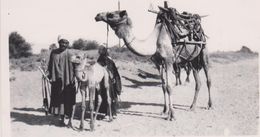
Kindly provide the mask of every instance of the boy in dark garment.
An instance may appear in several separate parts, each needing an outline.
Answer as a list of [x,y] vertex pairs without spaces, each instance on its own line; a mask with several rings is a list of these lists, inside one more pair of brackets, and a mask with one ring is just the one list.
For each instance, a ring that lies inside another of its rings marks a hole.
[[[110,58],[106,48],[102,46],[99,50],[99,53],[100,55],[97,61],[99,64],[107,68],[107,69],[109,73],[109,82],[110,86],[109,88],[111,100],[111,106],[113,118],[114,118],[117,116],[118,102],[118,95],[122,94],[121,93],[122,88],[120,76],[117,69],[115,64],[113,60]],[[107,96],[105,92],[104,92],[100,92],[105,94],[101,94],[102,98],[102,102],[99,111],[100,113],[104,113],[105,115],[109,115],[108,110]],[[102,83],[101,82],[100,89],[101,91],[104,90],[105,90]],[[97,95],[95,98],[95,103],[97,100]]]

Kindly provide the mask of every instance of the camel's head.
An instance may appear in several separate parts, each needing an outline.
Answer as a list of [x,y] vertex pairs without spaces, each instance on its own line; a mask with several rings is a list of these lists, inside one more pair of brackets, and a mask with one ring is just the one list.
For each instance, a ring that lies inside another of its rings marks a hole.
[[86,75],[87,73],[85,72],[90,71],[92,70],[93,63],[94,64],[96,63],[96,61],[90,58],[87,53],[81,52],[75,54],[70,57],[70,61],[73,63],[76,77],[79,81],[87,81],[87,77]]
[[80,53],[77,53],[73,55],[70,57],[70,61],[75,65],[76,70],[78,69],[82,69],[87,66],[90,66],[96,63],[95,59],[94,59],[88,55],[89,54],[82,52],[78,52]]
[[103,21],[107,23],[115,32],[118,37],[121,38],[125,36],[121,33],[126,33],[126,28],[132,27],[132,23],[130,19],[129,17],[128,19],[128,15],[126,11],[127,10],[120,10],[122,11],[106,12],[98,13],[95,18],[96,21]]
[[84,53],[77,53],[75,54],[70,57],[70,61],[74,64],[79,64],[83,62],[85,55]]
[[95,18],[96,21],[103,21],[109,24],[110,25],[115,25],[119,23],[126,23],[126,21],[128,17],[126,10],[121,10],[123,11],[106,12],[98,13]]
[[86,61],[85,55],[86,56],[84,53],[80,52],[81,53],[77,53],[71,56],[70,59],[70,63],[71,61],[73,65],[76,72],[79,70],[85,69],[84,68]]

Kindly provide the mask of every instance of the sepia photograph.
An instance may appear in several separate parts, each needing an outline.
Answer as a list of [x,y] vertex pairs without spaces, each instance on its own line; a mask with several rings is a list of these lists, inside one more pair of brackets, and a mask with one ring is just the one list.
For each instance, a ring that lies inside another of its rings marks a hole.
[[116,0],[1,0],[1,51],[1,66],[0,137],[83,137],[166,136],[259,136],[259,77],[260,17],[259,0]]

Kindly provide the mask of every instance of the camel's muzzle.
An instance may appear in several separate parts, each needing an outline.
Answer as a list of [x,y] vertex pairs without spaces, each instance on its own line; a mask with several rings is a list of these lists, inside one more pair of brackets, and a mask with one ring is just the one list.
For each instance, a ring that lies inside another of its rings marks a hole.
[[102,17],[99,15],[101,14],[97,14],[96,18],[95,16],[95,21],[98,21],[96,22],[101,21],[102,21]]

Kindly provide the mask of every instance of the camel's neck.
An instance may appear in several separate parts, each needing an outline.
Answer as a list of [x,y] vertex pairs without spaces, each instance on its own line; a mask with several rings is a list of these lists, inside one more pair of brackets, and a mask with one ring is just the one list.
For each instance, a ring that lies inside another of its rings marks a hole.
[[123,39],[125,44],[128,48],[130,50],[134,53],[140,56],[149,56],[153,55],[156,51],[156,45],[158,37],[160,30],[160,25],[156,25],[153,31],[147,39],[143,40],[139,40],[134,36],[132,32],[132,28],[129,26],[120,26],[116,32],[117,36],[118,36]]

